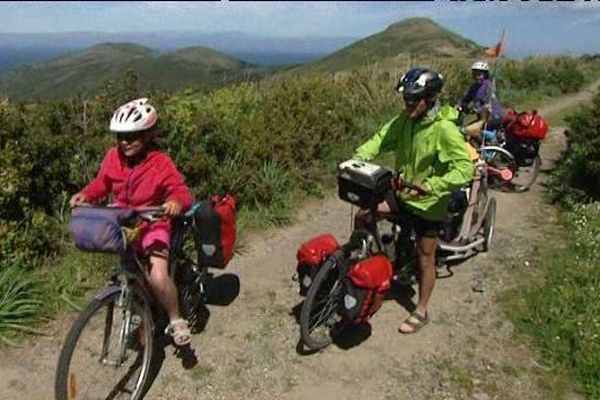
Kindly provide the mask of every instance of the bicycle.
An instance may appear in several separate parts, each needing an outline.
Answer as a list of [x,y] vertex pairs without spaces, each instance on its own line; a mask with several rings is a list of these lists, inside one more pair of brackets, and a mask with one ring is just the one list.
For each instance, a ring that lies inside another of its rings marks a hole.
[[[168,318],[154,296],[145,279],[143,271],[147,256],[139,252],[131,245],[120,253],[120,265],[113,270],[106,286],[99,290],[73,323],[67,335],[59,357],[55,385],[55,396],[57,400],[86,399],[141,399],[147,390],[147,383],[157,344],[168,322]],[[195,305],[203,303],[208,276],[208,267],[198,264],[193,254],[195,250],[192,236],[193,216],[200,203],[196,204],[182,216],[172,219],[172,234],[170,254],[170,272],[176,283],[183,317],[191,320]],[[164,217],[162,208],[141,208],[132,210],[137,221],[154,222]]]
[[[508,134],[503,126],[495,130],[487,130],[484,123],[478,134],[480,142],[480,155],[486,162],[488,166],[488,186],[493,189],[509,190],[520,193],[529,190],[536,180],[541,166],[541,158],[539,154],[540,141],[532,139],[517,139]],[[457,124],[465,130],[468,126],[464,120],[467,114],[479,115],[476,110],[468,108],[462,110]]]
[[[381,236],[377,224],[370,230],[354,228],[348,241],[325,259],[309,286],[300,314],[300,332],[301,340],[310,350],[317,351],[327,347],[350,324],[338,313],[344,302],[343,281],[351,267],[360,261],[381,254],[391,259],[393,263],[393,281],[403,286],[415,283],[418,278],[418,260],[416,250],[416,239],[408,211],[402,208],[398,214],[385,214],[384,219],[391,223],[390,230]],[[438,248],[438,267],[449,261],[468,258],[478,250],[488,251],[492,239],[496,207],[495,199],[487,196],[485,170],[485,161],[478,164],[478,176],[470,186],[471,191],[458,234],[450,241],[440,241]],[[364,188],[365,181],[364,177],[358,177],[348,185],[345,179],[340,182],[340,169],[338,173],[339,197],[343,200],[368,210],[375,216],[379,204],[391,188],[392,172],[373,164],[349,160],[340,166],[358,164],[373,172],[373,176],[378,175],[379,183],[370,188]],[[420,188],[404,181],[397,175],[399,189],[420,190]]]

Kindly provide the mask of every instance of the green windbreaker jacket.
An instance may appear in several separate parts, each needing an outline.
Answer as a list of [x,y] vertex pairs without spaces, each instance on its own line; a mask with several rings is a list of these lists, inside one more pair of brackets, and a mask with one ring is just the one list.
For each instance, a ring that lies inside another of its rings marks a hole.
[[383,152],[394,151],[396,155],[395,168],[403,173],[403,177],[408,183],[424,185],[430,192],[426,195],[412,198],[403,192],[399,192],[400,199],[416,214],[428,220],[441,221],[446,215],[451,192],[465,186],[473,177],[475,168],[467,153],[466,141],[454,122],[459,114],[453,107],[436,105],[424,117],[416,121],[411,120],[405,110],[386,124],[365,143],[357,148],[354,158],[365,161],[371,160]]

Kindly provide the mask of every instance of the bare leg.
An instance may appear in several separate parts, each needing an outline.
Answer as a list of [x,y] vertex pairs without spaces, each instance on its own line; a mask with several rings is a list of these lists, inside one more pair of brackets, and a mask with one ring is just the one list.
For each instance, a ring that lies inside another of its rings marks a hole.
[[423,237],[418,239],[417,249],[421,273],[421,277],[419,281],[419,300],[415,311],[422,316],[426,316],[428,306],[434,287],[436,279],[435,259],[437,247],[437,238],[427,238]]
[[171,320],[179,318],[179,311],[177,294],[177,290],[169,274],[168,263],[168,254],[165,250],[159,251],[155,250],[151,252],[150,259],[150,265],[147,274],[147,278],[155,295],[169,316]]
[[173,324],[173,321],[181,320],[178,301],[177,289],[169,274],[168,261],[168,252],[165,250],[152,250],[150,254],[150,263],[147,273],[147,279],[156,297],[169,316],[174,341],[176,345],[183,345],[188,344],[191,338],[188,325],[184,321]]
[[[419,282],[419,298],[415,313],[423,319],[427,318],[428,305],[432,295],[436,279],[435,258],[437,246],[437,238],[431,238],[419,237],[417,240],[417,250],[421,275]],[[412,323],[403,322],[399,329],[403,333],[411,333],[415,331],[415,328],[420,322],[416,317],[412,316],[408,318]]]

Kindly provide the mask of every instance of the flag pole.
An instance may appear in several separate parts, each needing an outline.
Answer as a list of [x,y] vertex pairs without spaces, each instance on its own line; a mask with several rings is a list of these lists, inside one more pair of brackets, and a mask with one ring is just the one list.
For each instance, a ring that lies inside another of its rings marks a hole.
[[[490,114],[492,109],[491,104],[492,96],[496,96],[496,77],[500,61],[504,47],[505,33],[505,29],[503,29],[501,35],[500,40],[493,50],[493,54],[489,54],[491,49],[486,49],[486,55],[494,56],[494,67],[492,71],[491,78],[491,85],[490,89],[488,93],[488,98],[486,102],[489,108]],[[487,127],[487,121],[486,121],[484,130]]]

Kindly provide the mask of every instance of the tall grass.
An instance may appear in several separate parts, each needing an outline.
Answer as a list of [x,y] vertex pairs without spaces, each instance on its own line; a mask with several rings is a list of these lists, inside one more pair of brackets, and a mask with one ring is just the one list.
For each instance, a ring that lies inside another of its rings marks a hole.
[[[530,335],[540,352],[544,361],[556,371],[564,371],[573,379],[574,385],[592,399],[600,398],[600,265],[598,261],[600,254],[600,203],[576,206],[570,211],[563,212],[562,221],[563,226],[536,252],[531,264],[539,266],[537,271],[527,271],[519,278],[525,283],[520,285],[519,289],[510,294],[509,306],[517,327],[522,332]],[[560,247],[557,242],[562,242]]]
[[33,327],[40,320],[39,315],[44,303],[44,283],[36,276],[31,274],[20,268],[4,268],[0,270],[0,342],[10,345],[18,345],[16,338],[18,333],[38,333]]

